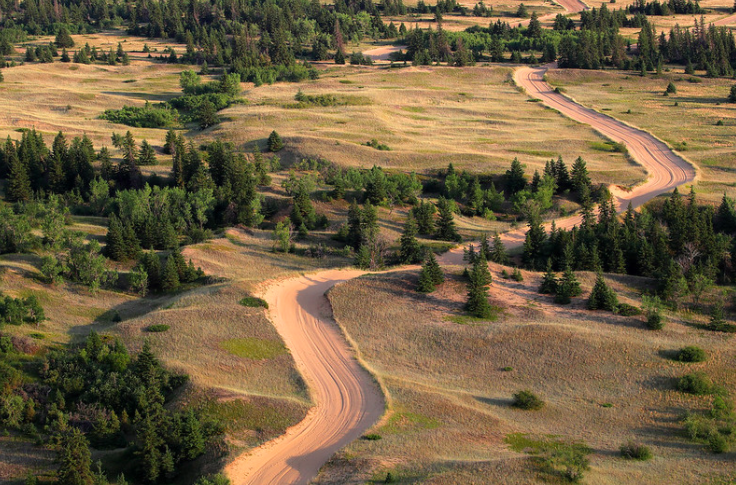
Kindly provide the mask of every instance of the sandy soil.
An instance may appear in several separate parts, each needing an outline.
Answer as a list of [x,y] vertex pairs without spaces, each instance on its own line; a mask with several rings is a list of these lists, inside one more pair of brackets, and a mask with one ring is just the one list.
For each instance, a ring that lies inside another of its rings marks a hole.
[[[269,304],[274,325],[293,355],[299,369],[309,384],[315,406],[301,423],[289,429],[285,435],[237,459],[225,469],[233,484],[306,484],[336,451],[359,436],[376,422],[384,412],[385,402],[378,387],[369,374],[359,365],[334,322],[324,294],[332,285],[365,274],[356,270],[348,271],[330,270],[277,283],[268,289],[265,298]],[[629,192],[612,187],[620,210],[630,202],[636,207],[656,196],[695,179],[695,168],[650,134],[580,105],[553,90],[542,78],[548,67],[537,68],[523,67],[516,71],[515,80],[528,94],[576,121],[587,124],[614,141],[625,143],[632,157],[651,174],[646,181]],[[523,244],[526,227],[504,234],[503,240],[510,249]],[[441,264],[462,264],[462,247],[440,257]],[[573,216],[557,222],[558,227],[568,228],[580,223],[580,216]]]
[[389,60],[389,55],[400,50],[405,51],[407,47],[403,45],[395,46],[391,45],[387,45],[365,51],[362,54],[370,58],[375,61],[378,60]]
[[224,470],[234,484],[305,484],[318,473],[319,468],[338,450],[358,437],[378,420],[384,411],[385,405],[380,389],[369,374],[357,362],[335,323],[331,320],[331,311],[324,293],[336,283],[357,277],[365,272],[355,270],[349,271],[332,270],[288,280],[271,286],[264,297],[269,304],[272,322],[290,350],[299,370],[307,381],[315,405],[304,420],[281,436],[248,454],[241,455]]

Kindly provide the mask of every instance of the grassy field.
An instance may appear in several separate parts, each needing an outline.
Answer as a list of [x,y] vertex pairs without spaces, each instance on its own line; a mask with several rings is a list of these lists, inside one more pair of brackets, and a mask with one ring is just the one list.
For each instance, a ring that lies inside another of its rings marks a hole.
[[[644,329],[642,317],[628,317],[584,310],[584,303],[595,276],[580,272],[584,295],[567,308],[552,304],[550,297],[537,294],[540,275],[523,271],[524,283],[500,279],[498,266],[492,265],[491,303],[499,308],[499,318],[493,322],[459,325],[448,320],[460,314],[466,286],[459,279],[460,268],[448,268],[451,279],[427,297],[413,291],[418,275],[413,271],[363,277],[335,287],[329,294],[337,321],[361,349],[362,358],[387,387],[392,405],[388,417],[371,431],[382,439],[355,441],[322,471],[318,484],[381,483],[388,472],[399,483],[459,484],[464,483],[539,483],[539,471],[523,450],[539,440],[582,441],[592,448],[591,465],[584,483],[673,483],[713,483],[736,474],[731,454],[714,455],[684,438],[680,416],[687,410],[705,408],[709,398],[688,396],[674,390],[673,380],[691,370],[703,371],[730,390],[736,382],[729,366],[735,355],[730,336],[692,329],[679,315],[671,315],[665,330],[654,332]],[[639,293],[651,283],[647,279],[613,276],[608,281],[617,291],[621,302],[639,304]],[[617,448],[631,438],[652,448],[654,459],[645,463],[620,459]],[[529,388],[547,403],[541,411],[520,411],[510,407],[513,393]],[[709,361],[699,364],[684,364],[671,360],[671,352],[686,345],[699,345],[709,352]]]
[[[718,202],[725,191],[732,197],[736,179],[733,152],[736,145],[736,115],[732,104],[725,102],[734,80],[709,78],[683,75],[683,68],[678,66],[660,76],[641,77],[630,73],[606,71],[554,70],[547,73],[547,78],[552,85],[563,88],[565,93],[585,105],[651,132],[677,150],[699,167],[701,176],[696,188],[703,199]],[[678,93],[667,96],[662,95],[670,81],[676,85]]]
[[[210,135],[233,140],[239,148],[249,149],[257,142],[264,149],[266,136],[274,129],[285,139],[286,149],[278,154],[287,162],[304,157],[323,158],[345,166],[369,167],[375,164],[383,167],[421,171],[443,168],[452,162],[457,167],[483,173],[497,173],[507,170],[513,158],[518,156],[530,174],[551,158],[561,155],[570,165],[577,156],[584,156],[594,181],[629,185],[644,177],[641,169],[627,161],[622,154],[600,151],[601,137],[590,129],[568,120],[536,103],[527,101],[527,97],[517,91],[511,80],[512,69],[504,67],[382,69],[347,67],[330,67],[323,71],[319,80],[295,84],[278,84],[246,89],[245,96],[251,103],[247,106],[234,106],[222,112],[228,119]],[[330,94],[349,101],[348,105],[294,109],[294,97],[300,88],[307,95]],[[390,147],[389,151],[377,150],[364,144],[374,138]]]

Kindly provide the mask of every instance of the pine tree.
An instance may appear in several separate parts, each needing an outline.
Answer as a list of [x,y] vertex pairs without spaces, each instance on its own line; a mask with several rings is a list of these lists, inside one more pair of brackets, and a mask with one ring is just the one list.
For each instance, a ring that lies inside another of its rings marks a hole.
[[88,441],[79,429],[75,427],[71,427],[68,432],[63,435],[61,441],[56,459],[59,465],[57,472],[57,483],[61,485],[93,485],[94,481],[93,474],[91,470],[91,456]]
[[483,233],[481,237],[479,248],[479,253],[485,257],[487,261],[493,261],[492,256],[493,251],[490,244],[487,234]]
[[111,259],[117,261],[123,261],[126,259],[128,253],[123,236],[123,227],[119,218],[114,213],[110,218],[108,229],[106,236],[106,241],[105,254]]
[[591,185],[591,181],[588,172],[586,162],[580,157],[578,157],[573,165],[571,172],[571,182],[573,189],[579,192],[584,191],[583,187],[590,189]]
[[493,248],[491,252],[490,260],[498,264],[505,265],[508,261],[508,257],[505,246],[502,241],[500,235],[496,232],[493,239]]
[[175,149],[175,145],[177,140],[176,134],[173,129],[168,129],[165,139],[165,143],[162,151],[166,154],[173,154]]
[[422,260],[421,246],[416,238],[417,230],[417,226],[413,214],[409,211],[402,235],[400,239],[400,245],[399,258],[402,264],[414,264]]
[[558,287],[558,281],[556,276],[552,269],[552,263],[551,259],[547,259],[547,267],[545,275],[544,275],[538,291],[542,294],[556,294]]
[[199,421],[191,407],[184,416],[181,428],[181,443],[184,455],[189,460],[193,460],[205,452],[205,439],[200,421]]
[[178,289],[180,284],[178,270],[176,263],[175,258],[171,256],[169,256],[166,261],[161,279],[161,287],[163,291],[172,291]]
[[511,168],[505,173],[506,181],[506,187],[510,196],[512,196],[525,188],[527,184],[523,167],[517,157],[512,161]]
[[603,310],[614,311],[618,305],[617,295],[615,293],[606,283],[603,277],[602,273],[598,272],[595,283],[587,304],[588,310]]
[[416,291],[420,293],[430,293],[435,291],[435,286],[431,271],[428,267],[428,264],[425,263],[420,272],[419,280],[417,286]]
[[31,199],[32,195],[32,191],[31,184],[26,164],[21,161],[14,149],[11,153],[11,157],[9,165],[9,172],[6,190],[6,196],[7,200],[12,202],[21,201],[27,201]]
[[63,48],[70,48],[74,46],[74,42],[68,30],[65,26],[61,26],[56,36],[55,41],[56,46]]
[[279,151],[284,148],[284,144],[278,133],[274,129],[269,136],[267,142],[268,150],[275,153]]
[[573,297],[579,296],[582,292],[579,282],[578,282],[574,273],[569,265],[566,266],[562,276],[558,283],[557,290],[555,297],[555,302],[562,304],[570,304],[572,296]]
[[452,213],[449,201],[443,197],[440,197],[437,205],[439,216],[437,223],[437,229],[435,234],[438,239],[457,242],[461,241],[461,237],[457,232],[455,225],[453,213]]
[[445,280],[443,271],[437,261],[433,252],[428,250],[427,252],[425,266],[427,268],[430,275],[435,286],[442,284]]
[[364,239],[363,230],[363,220],[362,213],[356,201],[353,200],[349,208],[347,218],[348,233],[347,236],[348,242],[352,248],[357,252],[360,248]]
[[157,159],[153,147],[144,139],[141,144],[138,159],[138,164],[142,166],[151,165],[157,165]]
[[493,314],[491,305],[488,301],[489,293],[489,286],[492,282],[492,278],[487,265],[487,261],[482,257],[478,257],[475,262],[469,275],[468,290],[468,298],[465,307],[466,311],[476,318],[490,318]]

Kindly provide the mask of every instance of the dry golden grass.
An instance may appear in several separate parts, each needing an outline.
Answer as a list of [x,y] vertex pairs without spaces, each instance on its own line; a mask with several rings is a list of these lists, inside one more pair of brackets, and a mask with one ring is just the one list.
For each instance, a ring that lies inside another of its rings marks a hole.
[[[388,419],[374,430],[382,440],[353,442],[323,473],[318,483],[361,483],[370,478],[383,479],[388,471],[408,483],[535,483],[535,472],[502,439],[509,433],[555,434],[570,440],[583,440],[594,449],[585,483],[674,483],[699,483],[736,473],[730,456],[712,455],[683,438],[678,418],[685,410],[704,407],[709,399],[689,397],[674,391],[672,379],[692,370],[703,370],[730,390],[736,381],[729,364],[736,355],[727,336],[695,330],[674,315],[664,330],[656,333],[643,328],[642,317],[626,317],[583,309],[595,275],[579,273],[585,295],[566,308],[552,304],[550,297],[535,293],[541,276],[524,271],[524,283],[500,279],[498,266],[492,266],[491,302],[504,312],[498,321],[474,325],[460,325],[448,322],[447,315],[461,311],[466,286],[454,276],[429,297],[415,293],[416,271],[363,277],[338,286],[328,293],[338,322],[357,344],[365,361],[386,384],[393,407]],[[618,459],[618,447],[631,438],[652,447],[655,459],[645,465]],[[608,278],[623,302],[639,304],[638,293],[650,283],[646,279],[614,276]],[[517,411],[510,407],[512,393],[528,387],[543,398],[547,405],[538,412]],[[699,364],[680,364],[665,357],[668,352],[686,345],[698,345],[709,351],[709,361]],[[455,276],[461,268],[449,268]]]
[[[648,131],[667,142],[700,168],[700,178],[695,189],[707,200],[717,202],[725,191],[732,197],[736,180],[733,153],[736,142],[736,115],[732,104],[725,102],[734,80],[698,78],[702,82],[692,83],[686,80],[694,77],[684,75],[682,67],[678,66],[660,76],[649,76],[644,78],[628,73],[608,71],[555,70],[547,72],[547,78],[553,85],[563,87],[566,93],[581,103]],[[677,86],[677,94],[664,97],[663,92],[671,80]],[[723,126],[716,126],[719,120],[723,122]]]
[[[592,148],[602,138],[590,129],[566,119],[534,102],[530,102],[512,85],[510,67],[476,67],[471,68],[425,67],[390,70],[348,67],[326,69],[319,80],[295,84],[278,84],[249,89],[244,95],[252,102],[247,106],[233,106],[222,113],[231,119],[223,123],[211,135],[235,141],[239,148],[251,148],[255,139],[265,148],[265,139],[274,128],[285,139],[286,149],[279,153],[286,162],[303,157],[319,157],[347,166],[369,167],[375,164],[385,167],[420,171],[446,167],[449,162],[457,167],[483,173],[496,173],[507,170],[512,159],[518,156],[531,173],[551,158],[561,155],[570,163],[578,156],[586,158],[594,180],[607,183],[630,184],[643,178],[642,170],[628,162],[621,154],[600,152]],[[299,89],[308,94],[358,95],[370,99],[371,105],[300,109],[287,108]],[[361,145],[373,138],[388,145],[391,151],[382,151]]]

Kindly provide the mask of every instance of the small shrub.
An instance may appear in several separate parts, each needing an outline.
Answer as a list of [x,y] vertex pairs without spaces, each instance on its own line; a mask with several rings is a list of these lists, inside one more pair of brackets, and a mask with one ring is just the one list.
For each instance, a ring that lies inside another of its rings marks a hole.
[[633,460],[646,461],[651,459],[652,455],[651,451],[647,446],[630,441],[620,447],[620,451],[623,458]]
[[158,333],[165,332],[169,330],[170,326],[166,324],[155,324],[147,327],[146,331],[153,333]]
[[661,330],[664,326],[664,322],[661,314],[657,313],[653,313],[648,316],[646,323],[646,327],[651,330]]
[[539,410],[544,406],[545,402],[529,390],[523,390],[513,395],[513,399],[512,406],[520,409],[527,410]]
[[46,335],[41,333],[30,333],[29,336],[33,339],[40,340],[44,340],[46,337]]
[[676,360],[683,362],[695,363],[696,362],[703,362],[707,359],[707,355],[705,351],[701,348],[696,346],[687,346],[680,349],[677,355]]
[[503,367],[501,370],[505,372],[509,372],[513,371],[513,367],[509,366],[505,366],[507,367]]
[[642,310],[639,308],[629,304],[623,303],[618,306],[617,310],[620,315],[625,316],[636,316],[642,314]]
[[720,433],[714,430],[708,438],[708,449],[714,453],[718,454],[728,452],[730,447],[727,439]]
[[506,269],[503,269],[501,273],[501,277],[504,279],[508,279],[511,277]]
[[114,311],[116,312],[114,313],[111,321],[114,323],[118,323],[122,321],[122,319],[118,311]]
[[393,474],[392,476],[391,472],[388,472],[384,481],[384,483],[393,483],[394,481]]
[[518,282],[522,282],[524,280],[523,276],[521,272],[518,268],[515,268],[511,277],[514,281]]
[[710,393],[712,388],[712,383],[708,377],[701,373],[692,373],[684,376],[679,379],[676,387],[678,391],[696,395],[704,395]]
[[268,303],[264,300],[260,298],[254,297],[244,297],[238,302],[242,305],[246,307],[259,307],[268,308]]
[[716,122],[716,126],[724,126],[724,122],[723,120],[719,120]]
[[381,435],[374,433],[370,433],[372,434],[367,434],[363,436],[363,438],[364,440],[373,441],[381,440],[382,439]]

